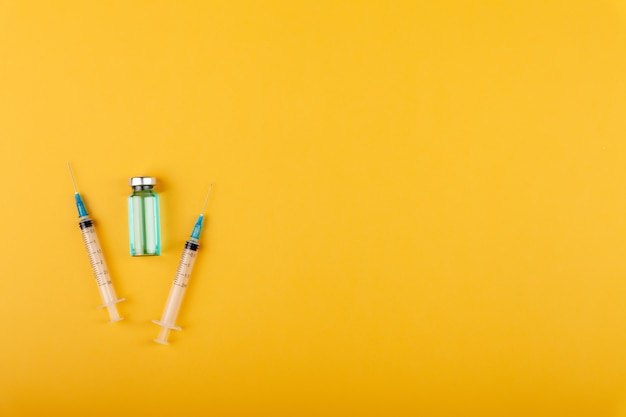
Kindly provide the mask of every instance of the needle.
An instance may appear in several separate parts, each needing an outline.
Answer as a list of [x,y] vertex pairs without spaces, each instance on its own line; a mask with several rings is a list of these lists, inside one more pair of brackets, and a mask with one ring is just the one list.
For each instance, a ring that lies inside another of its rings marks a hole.
[[201,213],[203,215],[205,211],[205,210],[208,200],[213,184],[211,183],[206,196]]
[[78,193],[75,181],[73,175],[73,173],[71,169],[69,161],[65,161],[67,162],[67,166],[71,177],[71,179],[75,193]]

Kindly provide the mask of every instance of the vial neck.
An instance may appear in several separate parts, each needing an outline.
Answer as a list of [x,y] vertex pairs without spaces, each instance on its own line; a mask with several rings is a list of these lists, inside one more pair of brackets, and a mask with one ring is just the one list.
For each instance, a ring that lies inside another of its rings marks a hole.
[[134,185],[136,186],[132,186],[133,190],[134,191],[151,190],[152,190],[154,186],[152,185]]

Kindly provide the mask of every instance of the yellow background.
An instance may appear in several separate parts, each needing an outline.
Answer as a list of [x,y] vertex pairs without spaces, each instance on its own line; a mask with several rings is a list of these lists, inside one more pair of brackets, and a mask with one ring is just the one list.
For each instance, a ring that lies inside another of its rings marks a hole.
[[[0,416],[214,415],[219,416],[625,416],[626,406],[626,3],[619,1],[309,1],[305,2],[209,1],[0,1],[0,234]],[[150,174],[160,179],[164,249],[161,257],[136,259],[128,256],[126,200],[129,176]],[[152,342],[159,328],[149,321],[159,318],[183,248],[210,182],[214,183],[201,250],[178,323],[185,328],[165,347]],[[77,182],[97,226],[118,295],[128,299],[119,306],[124,322],[107,324],[80,235],[66,161],[72,162]]]

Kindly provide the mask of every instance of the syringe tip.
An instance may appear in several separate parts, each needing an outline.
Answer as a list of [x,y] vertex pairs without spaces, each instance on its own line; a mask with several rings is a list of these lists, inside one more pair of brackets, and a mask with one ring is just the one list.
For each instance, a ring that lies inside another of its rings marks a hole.
[[191,236],[191,238],[199,240],[200,234],[202,229],[203,219],[203,214],[200,214],[194,226]]
[[76,205],[78,212],[78,217],[83,217],[88,215],[88,213],[80,195],[77,191],[75,194],[75,199]]

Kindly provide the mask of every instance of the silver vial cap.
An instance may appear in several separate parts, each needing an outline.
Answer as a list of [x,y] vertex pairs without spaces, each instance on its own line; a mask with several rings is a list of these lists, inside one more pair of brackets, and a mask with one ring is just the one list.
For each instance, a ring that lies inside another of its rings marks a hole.
[[130,177],[129,186],[153,185],[151,186],[156,185],[157,180],[153,177],[132,177],[131,179]]

